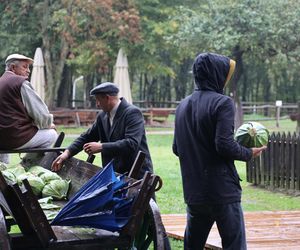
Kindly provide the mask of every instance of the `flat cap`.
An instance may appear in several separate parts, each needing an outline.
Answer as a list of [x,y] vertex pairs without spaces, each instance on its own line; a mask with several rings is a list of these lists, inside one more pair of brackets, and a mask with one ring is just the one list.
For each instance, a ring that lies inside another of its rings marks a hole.
[[106,83],[102,83],[93,88],[90,92],[90,95],[102,94],[106,94],[117,95],[119,91],[119,89],[117,85],[113,83],[109,82],[104,82]]
[[27,60],[31,62],[32,64],[34,60],[33,59],[20,54],[15,54],[17,53],[13,54],[12,54],[7,57],[5,61],[5,64],[10,61],[13,60]]

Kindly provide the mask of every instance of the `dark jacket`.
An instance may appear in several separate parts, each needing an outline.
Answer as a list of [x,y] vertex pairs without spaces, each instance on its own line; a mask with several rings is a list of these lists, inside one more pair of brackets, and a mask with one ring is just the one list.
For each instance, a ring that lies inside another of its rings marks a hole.
[[145,171],[153,172],[152,167],[152,163],[145,135],[144,122],[143,116],[140,110],[136,107],[127,103],[125,99],[121,98],[121,102],[118,108],[114,118],[112,127],[109,132],[108,123],[108,115],[104,112],[100,112],[96,120],[90,129],[84,133],[71,144],[68,148],[73,156],[83,149],[83,145],[88,142],[96,142],[101,141],[103,148],[101,155],[102,159],[102,165],[104,166],[114,158],[115,171],[119,173],[129,173],[139,150],[143,151],[146,155],[145,161],[141,171],[140,172],[140,178],[142,178]]
[[0,78],[0,134],[0,149],[12,149],[17,148],[23,145],[32,139],[33,136],[37,133],[38,129],[34,124],[32,118],[28,115],[24,105],[22,101],[21,92],[21,87],[26,78],[15,74],[12,72],[6,71]]
[[223,204],[241,201],[241,188],[239,182],[239,177],[234,164],[234,160],[239,160],[248,161],[252,156],[252,150],[244,147],[234,141],[234,105],[233,101],[230,97],[223,95],[224,84],[230,68],[229,58],[211,53],[206,53],[198,56],[195,61],[193,70],[197,87],[195,91],[181,102],[177,108],[175,120],[175,131],[173,147],[173,152],[179,157],[181,168],[185,202],[188,204]]

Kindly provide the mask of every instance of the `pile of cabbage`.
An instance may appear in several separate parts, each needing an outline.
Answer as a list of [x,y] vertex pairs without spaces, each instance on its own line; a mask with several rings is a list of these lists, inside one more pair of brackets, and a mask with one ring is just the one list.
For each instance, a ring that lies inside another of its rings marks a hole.
[[22,187],[24,179],[27,179],[29,183],[32,188],[33,193],[38,197],[51,197],[55,200],[63,200],[67,198],[68,191],[70,186],[70,180],[65,180],[60,177],[57,173],[51,171],[40,166],[33,166],[27,169],[26,169],[20,164],[12,166],[7,165],[3,163],[0,163],[0,169],[5,179],[8,183],[18,183]]

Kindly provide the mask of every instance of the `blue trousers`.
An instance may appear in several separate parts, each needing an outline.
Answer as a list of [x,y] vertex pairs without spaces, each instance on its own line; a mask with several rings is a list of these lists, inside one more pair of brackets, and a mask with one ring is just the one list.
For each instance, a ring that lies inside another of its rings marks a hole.
[[225,250],[246,250],[246,240],[244,220],[243,212],[241,206],[240,201],[236,203],[227,204],[221,205],[206,205],[208,204],[187,205],[187,223],[185,231],[184,242],[184,250],[203,250],[208,237],[210,231],[215,221],[222,240],[222,248]]

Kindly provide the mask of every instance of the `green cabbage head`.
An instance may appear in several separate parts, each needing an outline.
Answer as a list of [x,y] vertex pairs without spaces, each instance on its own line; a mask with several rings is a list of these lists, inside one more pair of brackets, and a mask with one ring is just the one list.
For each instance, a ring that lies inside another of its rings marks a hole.
[[22,186],[23,183],[22,180],[27,179],[31,187],[34,194],[39,197],[40,196],[41,196],[43,188],[44,188],[45,184],[41,178],[30,173],[31,172],[27,172],[18,176],[17,177],[17,181],[20,186]]
[[269,136],[269,131],[261,124],[257,122],[247,122],[239,127],[236,132],[235,135],[235,140],[240,144],[244,146],[249,148],[256,147],[261,147],[268,144]]
[[70,181],[65,180],[61,179],[59,181],[59,179],[57,180],[52,180],[47,184],[44,187],[42,191],[42,196],[45,197],[50,196],[54,198],[56,200],[62,200],[67,198],[68,191],[69,189]]

